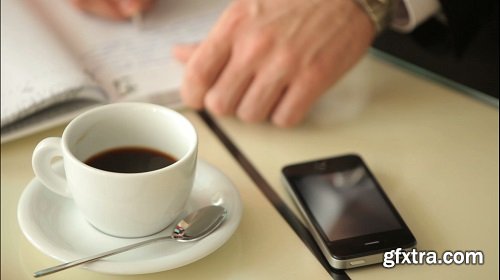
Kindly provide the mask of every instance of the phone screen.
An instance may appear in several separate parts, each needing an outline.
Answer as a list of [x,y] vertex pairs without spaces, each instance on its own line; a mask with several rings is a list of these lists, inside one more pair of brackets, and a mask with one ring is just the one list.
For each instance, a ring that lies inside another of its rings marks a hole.
[[395,215],[383,196],[371,174],[361,160],[353,156],[340,162],[328,162],[328,167],[319,169],[317,173],[290,177],[298,194],[306,204],[317,223],[330,241],[336,241],[371,234],[401,229],[403,226]]

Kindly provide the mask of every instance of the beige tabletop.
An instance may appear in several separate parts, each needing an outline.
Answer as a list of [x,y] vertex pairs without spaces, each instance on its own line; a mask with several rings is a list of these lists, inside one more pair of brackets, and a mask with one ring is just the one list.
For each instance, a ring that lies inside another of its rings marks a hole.
[[[351,152],[362,155],[417,238],[419,250],[482,250],[485,254],[485,264],[481,266],[436,265],[400,266],[390,270],[375,266],[347,271],[352,279],[450,278],[455,279],[496,279],[498,266],[498,110],[448,88],[381,61],[369,55],[316,105],[307,121],[301,126],[291,129],[278,129],[267,124],[245,125],[231,118],[216,118],[217,122],[238,148],[290,208],[299,216],[292,202],[279,181],[280,170],[285,164]],[[211,131],[195,112],[185,111],[185,115],[194,123],[200,135],[200,157],[218,167],[234,182],[242,197],[244,211],[240,226],[230,240],[210,256],[184,267],[159,273],[136,276],[107,275],[78,268],[52,275],[48,279],[207,279],[332,279],[326,271]],[[16,218],[17,203],[22,191],[33,177],[30,161],[33,148],[44,137],[61,135],[61,127],[1,145],[1,279],[30,279],[33,271],[59,263],[35,249],[21,233]]]
[[216,122],[237,147],[279,195],[283,201],[297,213],[296,208],[280,182],[280,170],[285,165],[302,161],[354,152],[361,155],[377,177],[392,201],[417,238],[418,250],[434,250],[441,254],[444,250],[482,250],[485,255],[485,265],[413,265],[397,266],[393,269],[384,269],[381,265],[351,270],[346,273],[353,279],[498,279],[499,201],[499,167],[498,108],[482,103],[455,90],[383,61],[370,54],[331,91],[322,98],[303,125],[290,129],[278,129],[268,124],[243,125],[233,118],[216,118]]
[[[240,193],[243,205],[243,214],[240,225],[232,237],[220,248],[210,255],[198,261],[183,267],[159,273],[130,276],[111,275],[94,272],[79,268],[74,268],[48,276],[45,279],[217,279],[332,279],[328,273],[294,232],[229,154],[218,140],[195,113],[188,111],[183,112],[194,124],[199,134],[199,157],[219,168],[230,178]],[[31,167],[31,154],[36,144],[45,137],[62,135],[62,126],[42,133],[2,145],[1,152],[1,280],[33,279],[32,273],[37,270],[58,264],[58,262],[39,251],[28,241],[19,228],[16,216],[17,203],[23,190],[34,176]]]

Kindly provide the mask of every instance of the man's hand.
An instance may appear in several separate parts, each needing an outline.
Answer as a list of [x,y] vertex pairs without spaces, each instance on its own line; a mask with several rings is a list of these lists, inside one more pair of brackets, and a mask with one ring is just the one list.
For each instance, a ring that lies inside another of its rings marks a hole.
[[173,51],[175,56],[187,65],[181,93],[183,100],[188,106],[198,109],[205,108],[217,115],[235,115],[246,122],[257,122],[269,119],[276,125],[284,127],[295,125],[304,118],[315,100],[360,59],[370,45],[375,35],[375,28],[369,18],[354,0],[317,0],[313,1],[295,0],[236,0],[225,11],[206,39],[198,45],[177,46]]

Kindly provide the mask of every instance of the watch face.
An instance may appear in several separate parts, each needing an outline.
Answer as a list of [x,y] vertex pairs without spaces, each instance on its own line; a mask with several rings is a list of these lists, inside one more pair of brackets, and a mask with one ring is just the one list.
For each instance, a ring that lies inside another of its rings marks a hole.
[[394,6],[395,1],[391,0],[357,0],[357,1],[370,18],[374,24],[378,33],[385,29],[385,28],[391,21],[395,5]]

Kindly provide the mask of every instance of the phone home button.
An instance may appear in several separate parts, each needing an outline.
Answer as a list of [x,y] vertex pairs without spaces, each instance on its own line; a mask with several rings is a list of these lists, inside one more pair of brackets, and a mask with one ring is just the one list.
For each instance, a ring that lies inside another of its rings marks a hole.
[[352,266],[357,266],[365,264],[366,261],[364,260],[355,260],[357,261],[352,261],[349,263],[351,267]]

